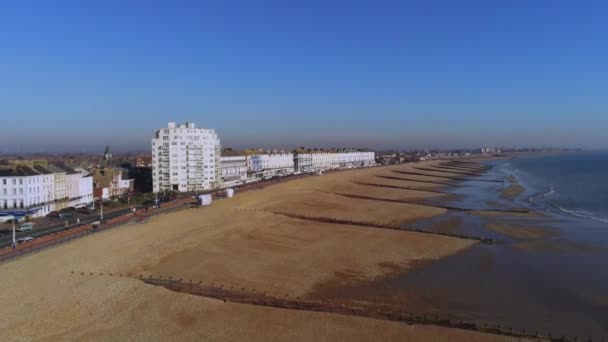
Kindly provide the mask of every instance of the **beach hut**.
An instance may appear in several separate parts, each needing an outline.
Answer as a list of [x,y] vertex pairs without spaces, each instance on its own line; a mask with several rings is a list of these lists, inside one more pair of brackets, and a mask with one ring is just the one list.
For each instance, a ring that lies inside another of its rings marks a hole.
[[212,199],[212,198],[211,194],[205,194],[203,195],[199,195],[199,204],[202,206],[207,206],[211,205]]
[[232,188],[228,188],[227,190],[226,188],[226,197],[228,198],[232,198],[234,195],[234,190]]

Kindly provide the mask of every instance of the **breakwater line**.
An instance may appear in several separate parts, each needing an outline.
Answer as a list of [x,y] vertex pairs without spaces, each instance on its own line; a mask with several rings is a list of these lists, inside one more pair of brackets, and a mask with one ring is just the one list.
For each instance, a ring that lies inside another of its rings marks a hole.
[[431,207],[449,210],[453,211],[470,212],[486,212],[509,213],[529,213],[529,210],[525,209],[479,209],[458,207],[452,206],[434,205],[416,202],[414,201],[399,200],[395,199],[380,198],[368,196],[348,194],[337,193],[333,193],[333,194],[349,198],[371,200],[389,202],[422,206]]
[[355,226],[373,228],[395,230],[411,232],[430,235],[434,235],[450,237],[477,241],[486,244],[498,244],[503,242],[500,240],[490,238],[451,233],[436,232],[417,229],[395,225],[356,221],[322,217],[318,217],[296,214],[274,210],[270,210],[271,213],[284,216],[291,218],[315,222],[324,223]]
[[414,169],[424,171],[436,172],[453,174],[470,176],[474,177],[483,175],[486,171],[480,172],[466,172],[447,170],[442,170],[430,168],[418,167],[414,167]]
[[418,180],[409,178],[395,177],[390,176],[376,175],[376,177],[387,179],[405,181],[415,182],[422,183],[432,184],[444,186],[459,186],[458,184],[441,182],[433,181]]
[[451,170],[467,172],[480,173],[485,173],[491,171],[492,168],[482,168],[478,169],[468,168],[463,168],[445,165],[442,164],[438,164],[433,166],[433,167]]
[[367,186],[380,187],[385,188],[400,189],[407,190],[424,192],[442,194],[447,195],[451,195],[450,193],[436,190],[421,188],[410,187],[398,186],[379,184],[375,183],[357,182],[352,182],[355,184]]
[[458,181],[473,181],[488,182],[501,183],[505,182],[503,180],[485,179],[468,178],[454,177],[447,176],[431,175],[423,173],[402,171],[392,170],[392,172],[393,172],[406,175],[411,175],[420,176],[431,177],[440,178]]
[[486,171],[491,169],[491,167],[487,166],[482,166],[479,164],[468,166],[469,165],[457,164],[438,164],[438,166],[445,167],[447,167],[459,169],[467,171]]

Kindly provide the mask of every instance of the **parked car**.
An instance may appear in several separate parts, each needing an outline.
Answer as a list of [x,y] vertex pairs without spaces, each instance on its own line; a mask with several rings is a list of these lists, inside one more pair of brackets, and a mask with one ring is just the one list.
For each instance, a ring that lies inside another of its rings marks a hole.
[[59,217],[63,219],[72,217],[73,215],[73,213],[69,212],[63,212],[65,213],[61,213],[60,212]]
[[26,236],[28,237],[23,237],[18,239],[17,242],[18,243],[23,243],[34,240],[34,238],[30,236]]
[[53,211],[49,213],[46,216],[50,218],[55,218],[59,217],[60,213],[57,211]]
[[62,209],[58,212],[63,213],[70,213],[75,211],[77,209],[73,207],[67,207]]
[[27,231],[31,231],[33,228],[33,224],[31,223],[21,223],[16,229],[17,231],[22,232]]
[[90,208],[82,207],[78,209],[77,208],[77,212],[81,214],[89,214],[92,212],[88,209]]

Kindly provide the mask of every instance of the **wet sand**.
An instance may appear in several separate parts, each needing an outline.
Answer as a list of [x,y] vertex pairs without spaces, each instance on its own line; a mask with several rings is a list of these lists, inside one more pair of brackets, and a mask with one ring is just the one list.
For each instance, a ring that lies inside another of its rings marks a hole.
[[[156,217],[144,224],[136,224],[99,233],[0,265],[2,279],[0,328],[7,340],[84,340],[88,339],[191,340],[388,340],[435,341],[440,338],[455,341],[509,341],[515,339],[463,330],[417,325],[412,326],[391,322],[329,314],[277,309],[230,303],[173,292],[126,277],[106,277],[98,274],[150,275],[236,286],[272,294],[313,297],[324,284],[338,282],[342,288],[414,270],[475,246],[475,241],[403,231],[372,229],[360,226],[313,222],[275,214],[279,212],[381,224],[396,224],[445,214],[445,209],[418,205],[364,200],[335,195],[339,193],[361,194],[388,199],[433,199],[443,194],[360,185],[355,182],[368,182],[437,188],[429,183],[392,181],[376,177],[396,170],[412,170],[410,165],[392,167],[355,170],[280,183],[261,190],[238,194],[235,198],[217,201],[209,208],[192,209]],[[94,273],[88,277],[80,276],[80,272]],[[424,181],[434,177],[415,176]],[[435,162],[418,164],[432,166]]]
[[521,194],[525,191],[524,187],[518,184],[511,184],[507,187],[499,190],[501,194],[501,197],[510,200],[512,200]]
[[486,228],[492,231],[497,232],[512,238],[519,239],[537,239],[551,237],[556,235],[558,233],[556,231],[546,227],[530,226],[521,225],[513,224],[505,222],[495,222],[487,223]]

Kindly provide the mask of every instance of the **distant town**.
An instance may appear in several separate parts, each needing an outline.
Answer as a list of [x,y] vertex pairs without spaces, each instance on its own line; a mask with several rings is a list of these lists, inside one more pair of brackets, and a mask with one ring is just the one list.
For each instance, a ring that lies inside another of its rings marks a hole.
[[59,212],[65,208],[91,206],[96,201],[129,201],[133,196],[141,200],[147,197],[137,195],[149,194],[202,191],[234,187],[249,183],[308,173],[321,173],[332,170],[414,162],[435,159],[497,154],[508,152],[532,152],[540,149],[488,148],[448,150],[373,151],[362,148],[345,147],[315,148],[300,147],[293,150],[252,148],[241,150],[222,148],[218,134],[213,129],[199,128],[193,123],[178,124],[171,122],[164,128],[160,128],[153,134],[150,153],[133,153],[113,154],[110,147],[106,146],[102,154],[10,154],[0,155],[0,220],[5,221],[15,217],[41,217]]

